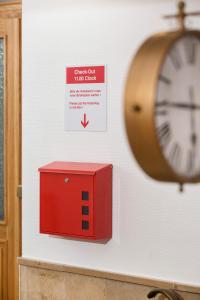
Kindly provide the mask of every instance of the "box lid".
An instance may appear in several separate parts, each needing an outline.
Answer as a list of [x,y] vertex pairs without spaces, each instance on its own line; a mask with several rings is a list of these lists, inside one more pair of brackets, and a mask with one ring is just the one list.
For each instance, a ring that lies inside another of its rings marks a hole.
[[82,174],[93,175],[105,168],[109,167],[113,167],[112,166],[111,164],[91,163],[73,162],[66,162],[56,161],[46,165],[39,168],[39,172],[58,173],[65,173],[78,174]]

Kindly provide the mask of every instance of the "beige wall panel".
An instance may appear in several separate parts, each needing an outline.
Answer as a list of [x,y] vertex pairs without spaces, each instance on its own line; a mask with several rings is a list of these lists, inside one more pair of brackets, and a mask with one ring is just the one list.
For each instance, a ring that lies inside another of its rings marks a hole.
[[67,299],[87,300],[91,300],[95,299],[97,300],[106,299],[105,295],[106,289],[106,280],[87,276],[72,274],[67,274],[67,276],[65,276],[66,290]]
[[69,273],[55,271],[38,269],[30,267],[21,266],[21,280],[20,278],[21,286],[21,300],[45,300],[43,299],[64,300],[72,299],[81,300],[98,300],[105,299],[105,292],[106,284],[104,279],[100,279],[87,276],[72,274],[67,274]]
[[145,299],[147,294],[151,288],[149,287],[144,286],[135,284],[128,283],[117,281],[107,280],[106,299],[106,300],[110,299],[115,300],[132,300],[130,299],[139,300],[143,300]]
[[54,271],[50,271],[31,268],[25,267],[21,267],[21,276],[20,280],[21,284],[20,288],[21,290],[21,299],[39,300],[42,299],[53,299],[57,300],[58,299],[62,300],[66,299],[65,292],[66,289],[65,284],[65,274]]
[[[71,273],[60,271],[51,270],[21,265],[20,268],[20,288],[21,300],[95,300],[142,300],[147,299],[146,296],[148,292],[152,289],[152,287],[139,284],[135,284],[90,276]],[[177,291],[182,296],[184,300],[200,300],[200,294],[198,293],[194,294],[192,293]],[[165,298],[161,296],[156,299],[163,300]]]
[[[183,300],[200,300],[200,287],[180,284],[172,282],[164,282],[145,278],[125,276],[121,274],[95,271],[95,270],[84,269],[58,264],[53,264],[45,262],[31,260],[23,258],[19,258],[20,272],[20,299],[23,300],[142,300],[147,299],[148,292],[156,287],[168,289],[174,289],[181,296]],[[165,298],[161,295],[155,298],[158,300],[165,300]]]
[[184,300],[200,300],[200,294],[196,294],[184,292],[179,292],[179,293],[182,297]]

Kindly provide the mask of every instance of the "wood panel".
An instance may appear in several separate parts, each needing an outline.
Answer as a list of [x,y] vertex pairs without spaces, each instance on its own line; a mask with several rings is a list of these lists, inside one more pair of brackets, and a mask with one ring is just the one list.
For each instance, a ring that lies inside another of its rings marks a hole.
[[1,257],[0,276],[1,286],[0,290],[1,296],[0,300],[14,300],[18,299],[18,275],[17,258],[21,253],[21,204],[17,196],[17,187],[21,181],[21,118],[20,114],[21,110],[21,67],[20,46],[21,42],[20,38],[20,27],[21,21],[19,11],[20,5],[16,2],[12,2],[14,3],[0,4],[0,36],[4,38],[5,42],[5,65],[4,69],[5,73],[4,78],[5,89],[4,102],[4,193],[5,215],[4,220],[0,222],[0,247]]
[[188,285],[178,285],[175,287],[175,282],[168,282],[157,280],[124,275],[85,269],[62,265],[36,261],[21,258],[19,259],[20,269],[20,292],[21,300],[40,300],[44,299],[65,300],[130,300],[142,300],[147,299],[146,295],[154,287],[162,287],[174,289],[181,295],[184,300],[200,300],[200,287]]
[[8,127],[6,137],[7,135],[7,154],[8,158],[6,174],[7,174],[7,191],[8,213],[8,285],[8,299],[11,300],[18,299],[18,273],[16,259],[21,253],[21,203],[17,196],[17,186],[21,183],[20,174],[20,154],[21,156],[20,149],[20,89],[19,85],[20,71],[20,34],[19,36],[20,28],[20,23],[19,19],[9,19],[10,26],[10,30],[12,33],[12,41],[10,44],[10,50],[8,58],[8,92],[8,97],[11,101],[8,101],[8,112],[9,118],[7,125]]
[[0,3],[0,18],[21,18],[21,1],[15,1],[7,3],[5,2]]
[[2,300],[7,299],[7,242],[3,241],[0,241],[0,299]]

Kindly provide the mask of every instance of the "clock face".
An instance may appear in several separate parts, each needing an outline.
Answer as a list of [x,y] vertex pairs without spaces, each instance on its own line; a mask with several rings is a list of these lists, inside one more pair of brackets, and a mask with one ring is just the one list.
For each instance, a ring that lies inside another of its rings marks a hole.
[[157,135],[164,156],[174,173],[185,178],[192,179],[200,175],[200,39],[191,35],[187,35],[177,40],[170,49],[166,57],[161,69],[158,82],[155,106],[155,123]]

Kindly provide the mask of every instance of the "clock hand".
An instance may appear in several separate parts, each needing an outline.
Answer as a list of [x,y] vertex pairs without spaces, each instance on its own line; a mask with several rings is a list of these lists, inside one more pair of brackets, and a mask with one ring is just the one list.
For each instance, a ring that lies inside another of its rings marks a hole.
[[[195,147],[197,141],[197,137],[195,129],[196,125],[195,122],[195,117],[194,110],[191,110],[191,115],[190,119],[191,123],[191,132],[192,130],[191,137],[191,142],[194,147]],[[191,105],[195,106],[194,101],[194,90],[193,86],[190,86],[189,89],[189,97]]]
[[155,104],[157,105],[155,106],[160,107],[167,107],[165,106],[170,107],[180,108],[187,109],[196,110],[200,110],[200,105],[196,105],[193,103],[188,103],[174,102],[170,102],[166,100],[164,100]]

